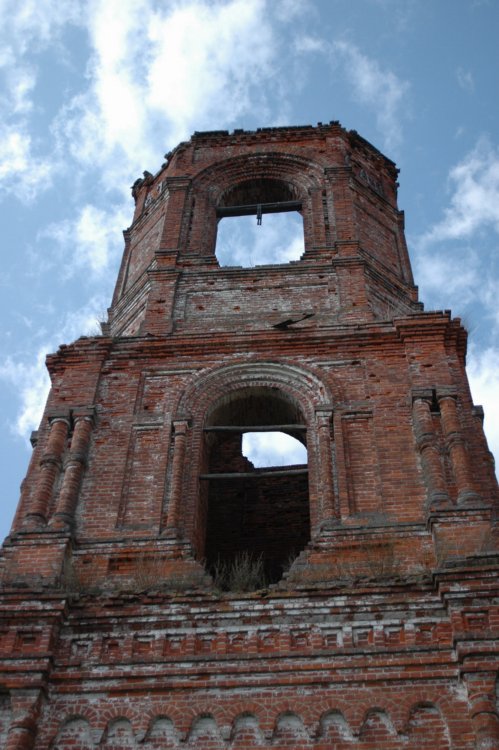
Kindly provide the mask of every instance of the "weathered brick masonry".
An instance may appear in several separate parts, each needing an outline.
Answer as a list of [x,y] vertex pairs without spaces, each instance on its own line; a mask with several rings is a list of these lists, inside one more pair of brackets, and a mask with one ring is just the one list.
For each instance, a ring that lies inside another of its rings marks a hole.
[[[136,208],[103,336],[81,338],[47,358],[52,385],[10,536],[3,546],[0,634],[0,745],[11,750],[74,750],[138,748],[328,748],[489,749],[499,747],[497,696],[499,609],[494,517],[499,492],[482,427],[482,410],[472,403],[465,372],[466,332],[448,311],[424,312],[417,296],[405,242],[403,215],[396,206],[396,166],[358,135],[333,122],[327,125],[196,134],[172,152],[156,176],[148,173],[133,186]],[[303,216],[305,252],[300,261],[252,268],[220,267],[215,254],[217,223],[224,215],[294,210]],[[264,431],[274,426],[306,443],[309,464],[259,471],[241,453],[241,435],[251,427]],[[210,576],[220,559],[231,565],[245,552],[261,554],[268,577],[267,588],[245,592],[219,590]]]

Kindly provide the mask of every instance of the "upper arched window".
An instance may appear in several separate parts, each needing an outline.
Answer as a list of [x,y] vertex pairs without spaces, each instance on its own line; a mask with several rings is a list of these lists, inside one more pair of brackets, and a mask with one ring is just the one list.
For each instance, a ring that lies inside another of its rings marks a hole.
[[302,213],[302,203],[296,186],[283,180],[268,178],[255,178],[239,182],[225,191],[217,205],[217,232],[216,255],[220,265],[251,267],[257,265],[283,263],[299,260],[304,252],[304,237]]

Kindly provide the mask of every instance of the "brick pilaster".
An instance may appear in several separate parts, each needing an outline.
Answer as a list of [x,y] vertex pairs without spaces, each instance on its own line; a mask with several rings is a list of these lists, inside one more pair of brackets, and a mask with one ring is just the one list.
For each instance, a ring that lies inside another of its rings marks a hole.
[[170,501],[167,522],[167,530],[178,531],[179,526],[183,476],[185,457],[187,430],[187,420],[176,420],[173,422],[174,434],[174,446],[172,468],[172,475]]
[[62,460],[70,425],[69,413],[58,416],[50,417],[50,431],[47,445],[40,462],[40,471],[31,507],[28,512],[28,524],[33,525],[45,524],[47,520],[48,509],[56,479],[62,467]]
[[437,505],[449,504],[450,500],[447,490],[441,457],[437,443],[432,421],[431,411],[432,393],[431,389],[413,393],[413,421],[417,444],[421,458],[424,480],[427,490],[427,499],[429,507]]
[[89,444],[93,423],[93,414],[75,412],[73,416],[74,422],[74,430],[69,453],[65,462],[65,471],[61,491],[58,498],[56,508],[52,521],[55,527],[72,525],[76,505],[81,481],[86,464]]
[[475,490],[473,483],[470,461],[460,423],[455,394],[437,391],[437,397],[440,409],[442,421],[442,427],[449,453],[458,492],[458,504],[481,501],[481,497]]

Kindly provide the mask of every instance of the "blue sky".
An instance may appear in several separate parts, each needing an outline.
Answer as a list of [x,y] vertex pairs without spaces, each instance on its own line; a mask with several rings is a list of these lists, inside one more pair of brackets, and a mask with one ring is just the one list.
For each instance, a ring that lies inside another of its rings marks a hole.
[[399,206],[406,212],[406,232],[415,275],[426,309],[449,309],[464,320],[470,334],[468,366],[475,403],[484,404],[490,446],[499,458],[499,262],[499,2],[492,0],[207,0],[98,0],[92,1],[0,0],[0,207],[2,222],[0,399],[3,478],[0,535],[7,535],[30,454],[28,435],[38,425],[49,382],[44,369],[45,354],[83,334],[96,332],[109,304],[123,246],[122,231],[131,221],[133,207],[129,187],[146,170],[157,172],[165,153],[196,130],[244,128],[338,120],[347,128],[355,129],[401,168]]

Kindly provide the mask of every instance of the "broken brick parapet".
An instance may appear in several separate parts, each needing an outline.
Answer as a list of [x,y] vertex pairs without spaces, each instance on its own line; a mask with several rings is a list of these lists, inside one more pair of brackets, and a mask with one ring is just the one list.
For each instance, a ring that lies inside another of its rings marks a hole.
[[[284,129],[272,133],[262,132],[254,136],[219,134],[214,140],[193,138],[190,144],[184,144],[154,178],[149,177],[136,186],[137,211],[135,221],[126,234],[127,246],[110,317],[113,333],[137,334],[136,328],[126,324],[119,312],[134,285],[145,286],[139,280],[156,268],[161,256],[169,259],[159,266],[183,271],[210,269],[214,278],[226,281],[227,293],[231,290],[227,270],[219,267],[215,257],[217,207],[243,200],[241,192],[252,182],[261,184],[263,192],[259,200],[265,202],[265,185],[272,185],[273,200],[292,199],[300,203],[304,222],[305,255],[295,268],[314,267],[344,254],[360,261],[375,272],[368,286],[362,271],[354,290],[348,278],[337,278],[343,303],[355,294],[372,293],[371,305],[376,304],[379,315],[384,306],[408,313],[417,306],[400,216],[396,206],[396,172],[390,162],[357,138],[351,138],[339,125],[308,129],[291,135]],[[166,309],[174,309],[175,292],[171,287],[158,293],[166,302]],[[369,319],[369,309],[367,305],[357,312],[357,319]],[[143,298],[140,294],[134,302],[137,316],[143,306]],[[148,330],[157,331],[159,322],[149,316]],[[386,278],[406,292],[394,295]],[[159,319],[163,313],[156,306],[154,316]],[[278,309],[286,310],[284,299]],[[335,275],[327,274],[335,284]]]

